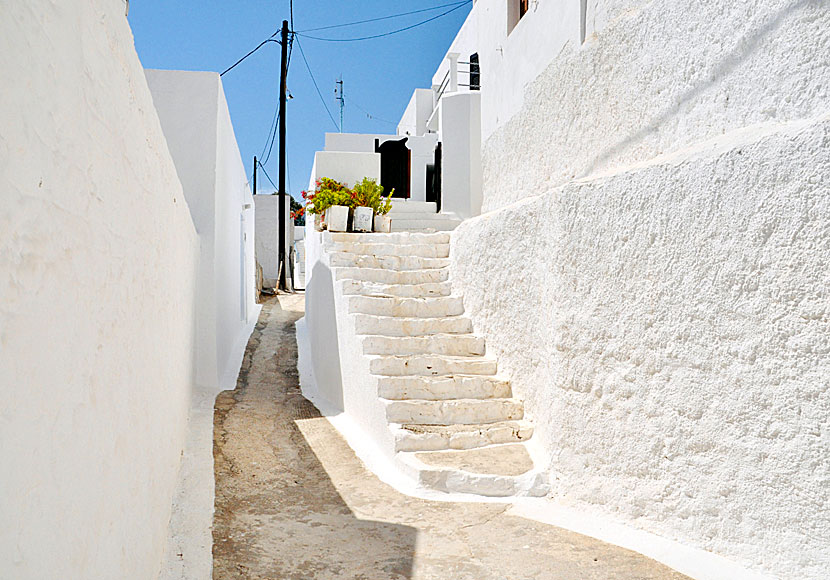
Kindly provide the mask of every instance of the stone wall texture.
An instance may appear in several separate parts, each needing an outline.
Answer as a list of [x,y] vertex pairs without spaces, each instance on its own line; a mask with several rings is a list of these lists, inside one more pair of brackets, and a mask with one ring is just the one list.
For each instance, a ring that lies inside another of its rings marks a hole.
[[465,296],[465,306],[536,425],[536,435],[549,459],[555,497],[594,513],[726,556],[750,569],[789,579],[830,577],[830,428],[830,96],[830,4],[821,1],[671,2],[656,1],[625,6],[581,47],[568,47],[530,87],[522,110],[485,142],[485,205],[491,212],[463,223],[453,235],[453,285]]
[[589,16],[595,12],[604,28],[588,37],[582,46],[571,43],[532,84],[527,85],[522,110],[494,132],[484,145],[484,211],[503,206],[525,196],[539,194],[572,179],[618,169],[674,151],[731,130],[760,123],[781,122],[814,116],[826,111],[830,100],[828,77],[830,66],[830,11],[825,0],[751,0],[729,3],[705,0],[691,4],[668,0],[591,2]]
[[0,577],[20,580],[113,578],[156,579],[161,565],[184,437],[193,375],[193,297],[198,254],[198,240],[133,44],[123,2],[100,0],[57,2],[33,0],[0,5],[0,176],[0,544]]

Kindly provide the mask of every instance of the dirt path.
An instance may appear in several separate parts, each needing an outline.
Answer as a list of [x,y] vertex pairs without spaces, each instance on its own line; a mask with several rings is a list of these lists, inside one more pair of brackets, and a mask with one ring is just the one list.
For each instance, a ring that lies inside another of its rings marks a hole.
[[215,579],[299,580],[318,579],[520,580],[541,579],[605,580],[620,579],[680,579],[684,576],[638,554],[561,529],[506,514],[506,504],[450,503],[421,500],[400,494],[367,471],[331,425],[300,394],[296,366],[295,321],[302,316],[303,295],[275,297],[266,302],[248,346],[236,390],[223,392],[216,400],[214,423],[214,446],[216,489],[213,550]]

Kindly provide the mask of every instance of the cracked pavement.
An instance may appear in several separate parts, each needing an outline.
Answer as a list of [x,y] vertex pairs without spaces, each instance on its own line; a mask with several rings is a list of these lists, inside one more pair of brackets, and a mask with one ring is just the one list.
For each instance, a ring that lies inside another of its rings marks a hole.
[[424,500],[400,494],[367,470],[338,433],[300,393],[296,365],[295,321],[303,315],[303,294],[269,297],[248,346],[236,390],[222,392],[215,402],[214,443],[216,490],[214,529],[214,578],[218,580],[242,579],[467,580],[619,580],[682,579],[686,577],[642,555],[556,527],[507,514],[508,503],[456,503]]

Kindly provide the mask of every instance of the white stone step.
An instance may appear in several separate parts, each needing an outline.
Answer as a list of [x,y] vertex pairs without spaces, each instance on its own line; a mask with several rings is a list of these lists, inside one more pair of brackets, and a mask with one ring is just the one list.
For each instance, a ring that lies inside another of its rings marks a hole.
[[394,425],[392,429],[395,440],[395,449],[402,452],[454,449],[473,449],[495,444],[522,442],[530,439],[533,434],[533,425],[527,421],[521,420],[475,425],[456,425],[448,426],[426,425]]
[[464,314],[463,300],[457,296],[426,298],[379,297],[367,296],[347,296],[348,312],[353,313],[369,314],[379,316],[402,317],[437,318]]
[[403,232],[381,233],[357,233],[335,232],[324,232],[323,237],[325,243],[373,243],[396,244],[446,244],[450,243],[450,234],[442,232]]
[[354,314],[356,334],[364,334],[394,336],[421,336],[437,334],[464,334],[471,333],[473,328],[471,320],[467,317],[459,316],[439,318],[410,318],[379,316],[364,314]]
[[443,400],[459,398],[470,399],[504,398],[511,397],[512,390],[508,380],[487,376],[475,376],[455,375],[450,377],[387,376],[378,378],[378,396],[385,399],[394,400],[424,399],[429,400]]
[[450,272],[448,268],[424,270],[397,271],[393,270],[351,267],[338,267],[332,269],[336,280],[354,280],[399,285],[408,285],[448,282]]
[[334,242],[324,246],[329,253],[350,253],[359,255],[378,256],[413,256],[433,258],[447,258],[449,254],[450,244],[436,244],[432,243],[414,244],[390,243],[364,243],[342,242]]
[[380,355],[396,355],[435,354],[459,356],[470,356],[483,355],[485,351],[485,342],[483,337],[470,334],[459,335],[438,334],[429,336],[406,336],[402,337],[371,335],[362,337],[363,354]]
[[420,213],[435,214],[437,211],[437,206],[436,202],[417,201],[409,199],[396,199],[392,198],[392,206],[389,215],[393,215],[401,213]]
[[432,376],[461,374],[480,375],[495,375],[497,371],[497,364],[495,360],[478,357],[457,357],[441,355],[418,355],[402,356],[378,355],[369,357],[369,363],[370,373],[383,376]]
[[427,230],[431,230],[448,232],[454,230],[461,222],[460,220],[441,216],[441,214],[435,214],[440,217],[426,219],[420,216],[416,219],[404,218],[392,218],[391,223],[391,229],[395,232],[403,232],[408,231],[415,232]]
[[387,420],[391,423],[429,425],[473,425],[494,423],[504,421],[519,420],[523,418],[523,406],[520,400],[509,398],[498,399],[477,399],[429,400],[386,400],[386,412]]
[[345,295],[382,296],[413,297],[433,297],[450,296],[452,289],[451,284],[447,282],[416,284],[387,284],[369,281],[345,279],[339,282],[341,291]]
[[450,263],[448,258],[432,258],[413,256],[376,256],[355,254],[344,252],[333,252],[328,254],[330,267],[352,267],[378,269],[387,269],[399,271],[405,271],[444,268]]
[[532,460],[523,444],[510,444],[463,451],[440,451],[399,454],[399,461],[416,474],[420,485],[436,490],[451,493],[467,493],[494,497],[529,496],[538,497],[546,495],[549,490],[547,475],[534,467]]

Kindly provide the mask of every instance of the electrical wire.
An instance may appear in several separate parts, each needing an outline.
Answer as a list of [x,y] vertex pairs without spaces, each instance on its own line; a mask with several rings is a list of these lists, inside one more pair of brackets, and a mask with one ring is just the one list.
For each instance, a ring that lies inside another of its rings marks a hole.
[[220,77],[224,75],[230,71],[242,62],[261,48],[261,47],[270,42],[274,42],[279,43],[279,41],[273,39],[273,35],[260,43],[259,45],[237,61],[231,66],[227,68],[227,69],[220,73]]
[[304,52],[301,44],[299,38],[295,38],[302,57],[320,100],[324,107],[329,117],[336,129],[340,129],[323,97]]
[[420,13],[428,12],[452,6],[468,3],[468,0],[463,0],[417,10],[380,17],[345,23],[306,29],[296,32],[304,33],[352,26],[361,24],[387,20]]
[[279,192],[279,188],[270,177],[265,168],[261,163],[257,163],[262,170],[268,180],[278,193]]
[[356,103],[352,100],[351,102],[357,109],[366,114],[369,119],[371,119],[382,122],[387,123],[391,125],[397,125],[398,123],[377,117],[373,115],[361,107]]
[[380,34],[353,38],[339,38],[341,39],[320,37],[310,35],[297,32],[295,34],[302,37],[320,41],[331,42],[351,42],[362,41],[389,36],[413,29],[447,15],[469,4],[473,0],[466,0],[462,3],[457,5],[449,10],[425,20],[419,22],[406,27]]

